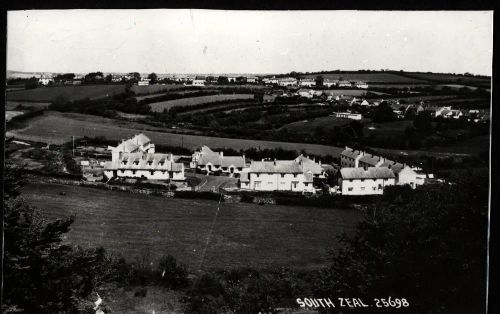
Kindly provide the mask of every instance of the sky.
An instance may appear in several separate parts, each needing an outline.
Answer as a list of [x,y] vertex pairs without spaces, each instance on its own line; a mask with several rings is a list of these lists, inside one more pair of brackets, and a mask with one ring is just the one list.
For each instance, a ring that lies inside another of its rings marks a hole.
[[382,69],[491,75],[493,48],[493,11],[238,11],[204,10],[31,10],[27,11],[9,11],[7,18],[7,70],[32,72],[66,72],[85,73],[97,71],[107,72],[176,73],[287,73],[292,71],[309,72],[327,70],[378,70]]

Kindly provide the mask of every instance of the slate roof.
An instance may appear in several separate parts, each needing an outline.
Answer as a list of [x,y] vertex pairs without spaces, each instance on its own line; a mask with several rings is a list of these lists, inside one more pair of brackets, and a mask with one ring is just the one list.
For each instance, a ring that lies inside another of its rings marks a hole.
[[141,133],[137,135],[136,135],[130,139],[126,140],[122,142],[117,146],[112,148],[112,150],[117,151],[129,153],[134,152],[142,145],[144,145],[151,142],[151,140],[145,135]]
[[299,163],[294,160],[288,161],[290,160],[277,160],[275,161],[252,161],[250,167],[250,172],[255,173],[303,173],[302,167]]
[[241,168],[245,167],[245,159],[241,156],[219,156],[221,155],[217,153],[213,153],[211,154],[205,154],[201,155],[200,160],[199,158],[198,164],[203,166],[209,163],[210,163],[215,166],[228,167],[232,165],[232,166],[236,167]]
[[381,161],[382,157],[369,154],[366,154],[359,159],[360,164],[362,162],[368,164],[372,166],[375,166]]
[[390,169],[396,174],[398,174],[405,166],[404,164],[392,161],[387,159],[379,166],[382,167],[386,167]]
[[341,155],[351,158],[356,158],[360,155],[360,151],[359,150],[355,150],[351,148],[345,147],[347,148],[343,151],[342,151]]
[[104,170],[154,170],[173,171],[178,172],[183,170],[183,164],[174,162],[173,155],[169,154],[147,153],[140,152],[138,153],[123,153],[119,159],[115,161],[109,161],[105,163]]
[[341,172],[342,179],[377,179],[396,178],[392,170],[386,167],[369,167],[366,171],[362,168],[343,168],[340,170]]
[[321,174],[323,171],[323,169],[319,163],[317,163],[309,158],[304,156],[301,154],[294,160],[297,161],[302,161],[302,167],[304,172],[306,172],[310,171],[314,174]]

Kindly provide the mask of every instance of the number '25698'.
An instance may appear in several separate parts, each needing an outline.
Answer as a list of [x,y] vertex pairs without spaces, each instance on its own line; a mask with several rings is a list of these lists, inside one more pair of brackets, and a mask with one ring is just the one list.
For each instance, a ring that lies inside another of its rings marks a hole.
[[386,307],[391,307],[396,308],[407,307],[409,306],[409,302],[404,298],[393,298],[389,296],[386,300],[386,298],[374,298],[375,306],[379,308]]

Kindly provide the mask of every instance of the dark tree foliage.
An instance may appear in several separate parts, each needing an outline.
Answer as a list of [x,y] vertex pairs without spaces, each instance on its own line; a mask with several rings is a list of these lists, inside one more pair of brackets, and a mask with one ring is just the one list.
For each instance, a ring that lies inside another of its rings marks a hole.
[[92,303],[87,299],[95,287],[102,271],[104,253],[103,249],[89,250],[73,248],[62,243],[63,235],[69,231],[73,218],[61,219],[50,221],[45,220],[39,212],[17,197],[19,190],[23,183],[21,172],[7,165],[5,169],[4,218],[4,246],[3,297],[2,312],[7,313],[19,312],[26,313],[81,313],[90,310]]
[[427,134],[432,132],[432,117],[430,112],[426,111],[421,111],[415,118],[413,124],[417,131],[418,131],[424,134]]
[[373,117],[373,121],[377,123],[381,123],[386,122],[393,121],[397,118],[393,110],[388,103],[383,102],[374,110]]
[[359,224],[353,236],[342,235],[340,240],[345,246],[334,255],[331,267],[325,271],[319,290],[322,295],[354,296],[366,299],[394,297],[406,298],[410,304],[409,308],[397,311],[412,313],[484,313],[485,296],[486,242],[488,200],[488,177],[480,174],[466,173],[468,174],[453,177],[453,184],[423,186],[412,193],[405,187],[393,187],[399,191],[387,191],[386,200],[390,200],[390,205],[376,204],[367,212],[365,220]]

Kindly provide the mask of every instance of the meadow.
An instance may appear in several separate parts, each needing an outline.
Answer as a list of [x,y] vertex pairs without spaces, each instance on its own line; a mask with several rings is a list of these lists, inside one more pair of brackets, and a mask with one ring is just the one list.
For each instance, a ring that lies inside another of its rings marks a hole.
[[[64,240],[68,243],[89,247],[102,246],[114,255],[122,256],[131,261],[136,257],[150,256],[151,260],[156,260],[166,254],[171,254],[192,270],[216,268],[249,267],[261,268],[286,266],[297,268],[316,268],[328,263],[329,252],[339,247],[336,236],[344,232],[350,232],[361,218],[361,214],[353,210],[290,206],[260,205],[243,203],[220,203],[216,201],[189,199],[171,199],[160,197],[133,194],[82,187],[40,183],[26,185],[22,191],[22,197],[29,203],[38,207],[47,218],[54,219],[75,215],[75,222]],[[218,206],[220,211],[214,221]],[[67,194],[61,196],[61,191]]]
[[37,109],[47,109],[48,107],[51,103],[49,102],[34,102],[28,101],[30,102],[22,101],[6,101],[6,110],[14,110],[19,106],[20,106]]
[[192,106],[202,104],[222,101],[229,100],[236,100],[251,99],[255,96],[252,94],[225,94],[221,95],[211,95],[207,96],[191,97],[178,99],[159,102],[148,104],[153,112],[162,112],[166,109],[182,106]]
[[294,122],[284,125],[279,129],[285,129],[285,128],[289,131],[301,133],[305,133],[312,134],[318,127],[323,129],[322,130],[326,132],[331,131],[337,126],[342,126],[348,124],[354,120],[332,117],[334,116],[326,116],[328,117],[323,117],[312,119]]
[[238,150],[242,149],[255,148],[265,149],[278,148],[297,151],[304,150],[309,154],[338,156],[343,149],[339,147],[311,144],[239,139],[180,134],[161,132],[161,129],[139,123],[122,121],[83,114],[50,112],[27,121],[24,128],[7,131],[7,136],[13,136],[18,139],[46,143],[61,144],[70,140],[72,136],[81,137],[85,136],[90,137],[104,136],[108,139],[117,141],[131,137],[135,134],[142,132],[152,139],[155,144],[184,147],[184,148],[195,149],[205,145],[215,148],[232,148]]
[[98,99],[122,93],[125,91],[125,85],[82,85],[78,86],[65,86],[43,87],[19,91],[14,91],[6,93],[6,99],[9,101],[23,101],[46,102],[51,102],[60,99],[66,101],[73,101],[87,98],[92,99]]

